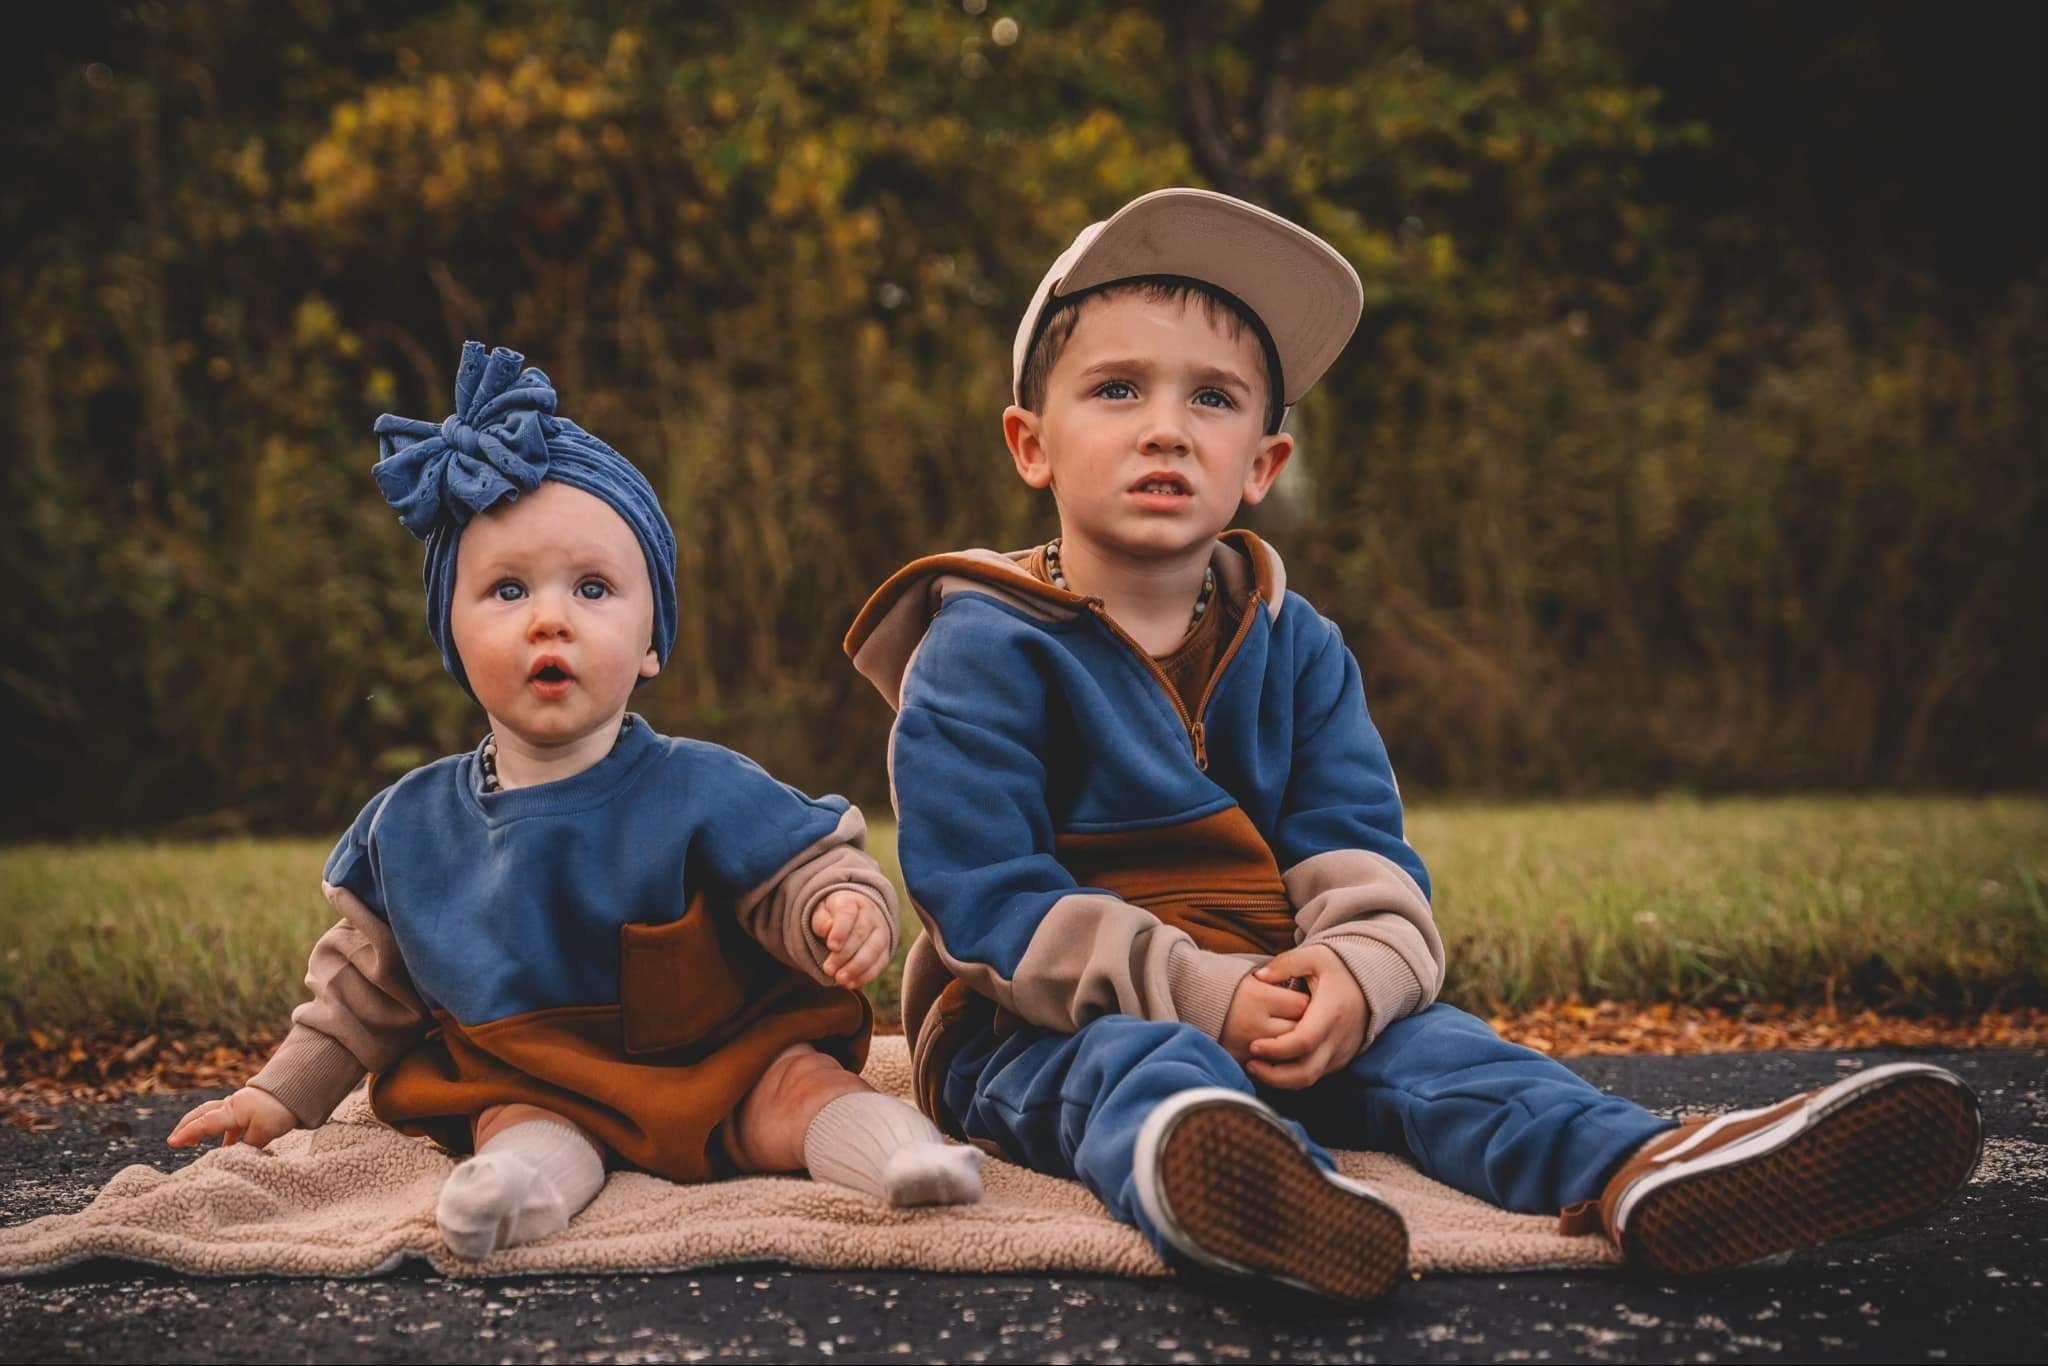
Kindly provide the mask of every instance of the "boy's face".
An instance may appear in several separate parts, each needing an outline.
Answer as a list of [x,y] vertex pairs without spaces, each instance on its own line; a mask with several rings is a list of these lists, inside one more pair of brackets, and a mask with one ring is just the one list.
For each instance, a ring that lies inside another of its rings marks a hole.
[[1262,351],[1249,328],[1233,338],[1224,319],[1211,320],[1198,300],[1156,301],[1130,293],[1083,301],[1070,340],[1049,373],[1044,407],[1037,414],[1013,405],[1004,414],[1005,435],[1021,476],[1034,487],[1054,490],[1064,539],[1084,541],[1109,560],[1171,557],[1203,550],[1229,522],[1241,502],[1261,502],[1293,450],[1291,436],[1264,434],[1268,395]]
[[590,493],[552,481],[534,491],[471,520],[459,541],[450,625],[470,685],[497,728],[534,747],[553,747],[579,740],[618,723],[638,679],[656,674],[660,663],[651,643],[654,599],[643,553],[632,531],[611,507]]

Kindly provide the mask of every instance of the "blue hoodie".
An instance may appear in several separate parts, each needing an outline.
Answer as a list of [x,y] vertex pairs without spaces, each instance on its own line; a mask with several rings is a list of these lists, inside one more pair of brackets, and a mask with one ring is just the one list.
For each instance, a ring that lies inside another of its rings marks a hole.
[[924,928],[905,971],[904,1003],[922,1103],[932,1111],[945,1064],[967,1031],[1015,1020],[1070,1033],[1107,1012],[1186,1022],[1218,1036],[1239,980],[1268,957],[1302,942],[1328,944],[1356,977],[1370,1010],[1367,1038],[1432,1001],[1442,983],[1443,949],[1430,914],[1427,870],[1403,836],[1401,803],[1383,744],[1367,713],[1357,664],[1334,625],[1286,588],[1280,558],[1249,531],[1222,535],[1211,563],[1241,620],[1203,698],[1184,706],[1150,657],[1091,599],[1048,585],[1024,568],[1033,553],[973,551],[918,560],[893,576],[873,596],[847,637],[847,653],[897,710],[889,754],[903,876]]

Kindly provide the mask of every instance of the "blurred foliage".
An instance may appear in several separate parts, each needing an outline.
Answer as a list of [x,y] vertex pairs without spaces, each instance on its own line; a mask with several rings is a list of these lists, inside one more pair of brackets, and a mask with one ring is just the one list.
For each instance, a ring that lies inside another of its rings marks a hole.
[[69,7],[4,99],[0,356],[8,374],[6,594],[0,755],[23,793],[0,828],[10,834],[330,828],[398,770],[474,741],[481,719],[442,674],[421,624],[418,554],[367,478],[376,412],[443,416],[462,338],[517,347],[555,378],[564,409],[648,470],[679,532],[682,616],[675,659],[638,702],[660,726],[734,744],[800,784],[882,802],[886,708],[843,662],[837,641],[868,588],[913,554],[1049,535],[1052,514],[1013,478],[999,440],[1011,329],[1046,264],[1083,224],[1157,185],[1200,182],[1253,198],[1314,227],[1358,265],[1369,309],[1351,349],[1293,419],[1302,453],[1254,521],[1362,656],[1375,712],[1409,785],[1482,791],[1827,786],[2037,786],[2048,751],[2048,463],[2048,227],[2024,170],[2048,104],[2018,7],[1945,23],[1912,6],[1229,0],[1141,5],[863,0],[691,5],[226,0]]

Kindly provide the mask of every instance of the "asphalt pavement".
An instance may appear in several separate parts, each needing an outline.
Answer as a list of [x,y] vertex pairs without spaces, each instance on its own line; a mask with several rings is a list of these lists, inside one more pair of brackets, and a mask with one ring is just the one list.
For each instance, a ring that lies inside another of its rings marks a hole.
[[[105,1260],[0,1285],[0,1362],[27,1361],[1144,1361],[1766,1361],[1992,1362],[2048,1359],[2048,1049],[1940,1054],[1821,1052],[1567,1060],[1588,1079],[1666,1113],[1762,1104],[1860,1068],[1913,1055],[1954,1069],[1977,1089],[1988,1119],[1986,1159],[1970,1189],[1922,1226],[1701,1282],[1661,1283],[1620,1273],[1439,1277],[1412,1282],[1365,1314],[1321,1318],[1234,1301],[1183,1283],[1072,1276],[983,1278],[904,1273],[816,1272],[766,1264],[657,1275],[449,1280],[418,1262],[369,1280],[204,1279]],[[193,1158],[161,1146],[174,1119],[206,1092],[60,1109],[57,1131],[0,1130],[0,1225],[82,1208],[102,1182],[131,1161],[172,1169]]]

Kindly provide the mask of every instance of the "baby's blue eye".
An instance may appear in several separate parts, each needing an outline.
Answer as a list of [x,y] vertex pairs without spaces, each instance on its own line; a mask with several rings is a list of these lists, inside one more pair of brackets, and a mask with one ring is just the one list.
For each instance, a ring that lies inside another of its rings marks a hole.
[[1120,380],[1109,380],[1097,389],[1098,396],[1113,400],[1127,399],[1135,396],[1135,389],[1128,382]]
[[580,597],[589,600],[599,600],[609,595],[610,589],[600,581],[584,581],[578,585],[576,591]]
[[525,591],[522,585],[510,580],[499,583],[492,591],[494,597],[501,601],[509,602],[519,600],[525,596]]

